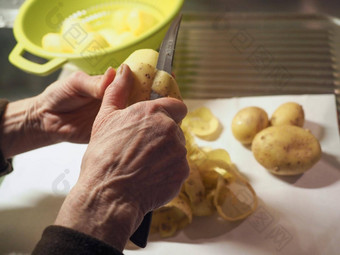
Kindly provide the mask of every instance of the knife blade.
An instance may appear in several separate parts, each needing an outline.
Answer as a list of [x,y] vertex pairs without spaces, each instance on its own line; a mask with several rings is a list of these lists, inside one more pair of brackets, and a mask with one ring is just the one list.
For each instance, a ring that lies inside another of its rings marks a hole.
[[[182,17],[182,13],[174,19],[167,32],[163,40],[159,50],[159,55],[156,67],[156,69],[165,71],[171,75],[174,57],[175,55],[175,51],[178,34],[179,29]],[[152,90],[150,98],[151,100],[163,97]]]
[[[182,17],[181,13],[174,19],[169,28],[161,44],[159,51],[159,55],[156,67],[158,70],[162,70],[170,74],[171,74],[172,70],[173,60],[174,59],[176,43],[179,29]],[[141,224],[130,238],[130,240],[136,245],[142,248],[146,248],[152,217],[152,211],[145,215]],[[152,91],[150,97],[151,100],[163,97],[162,96]]]
[[182,17],[182,15],[180,15],[175,18],[167,32],[163,40],[160,48],[159,53],[158,61],[156,67],[158,70],[162,70],[167,72],[171,74],[174,56],[175,54],[175,50],[178,33]]

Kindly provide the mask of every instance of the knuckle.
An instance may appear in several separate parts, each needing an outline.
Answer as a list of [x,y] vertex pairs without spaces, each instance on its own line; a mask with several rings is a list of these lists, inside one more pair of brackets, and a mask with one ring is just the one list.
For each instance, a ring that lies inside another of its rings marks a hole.
[[71,75],[69,79],[72,81],[77,81],[85,77],[87,75],[83,72],[81,71],[77,71],[75,72]]
[[158,104],[153,102],[149,102],[147,105],[146,110],[146,114],[151,115],[157,115],[161,112],[163,112],[162,109],[162,107]]
[[164,125],[165,131],[170,137],[171,138],[177,137],[178,135],[179,128],[177,124],[173,120],[168,118],[164,118],[164,123],[163,121]]

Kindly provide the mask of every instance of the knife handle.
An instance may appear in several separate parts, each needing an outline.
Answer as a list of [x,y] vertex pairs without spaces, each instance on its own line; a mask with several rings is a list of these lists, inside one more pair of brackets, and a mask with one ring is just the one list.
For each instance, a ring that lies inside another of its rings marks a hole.
[[152,216],[152,211],[149,211],[144,217],[142,222],[131,237],[130,236],[130,241],[131,241],[136,245],[142,248],[145,248],[147,244],[147,241],[151,224]]

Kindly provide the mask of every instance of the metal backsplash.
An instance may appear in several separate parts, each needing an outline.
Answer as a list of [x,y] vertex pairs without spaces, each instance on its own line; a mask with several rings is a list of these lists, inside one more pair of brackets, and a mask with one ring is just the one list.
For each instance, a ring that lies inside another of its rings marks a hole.
[[326,94],[333,93],[337,95],[338,111],[340,103],[339,64],[340,31],[338,19],[315,14],[276,14],[226,13],[222,14],[206,13],[185,13],[179,34],[174,65],[174,70],[184,98],[221,98],[243,96],[276,95],[291,94]]

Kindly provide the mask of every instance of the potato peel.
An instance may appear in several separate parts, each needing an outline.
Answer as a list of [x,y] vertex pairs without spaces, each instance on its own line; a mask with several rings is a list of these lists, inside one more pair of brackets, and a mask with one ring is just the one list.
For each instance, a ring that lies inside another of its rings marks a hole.
[[[191,222],[193,216],[208,216],[216,212],[223,219],[229,221],[236,221],[244,219],[256,210],[258,201],[254,190],[247,180],[238,170],[232,162],[229,153],[223,149],[212,149],[208,147],[201,147],[195,143],[195,137],[200,132],[196,132],[206,125],[208,131],[206,133],[209,141],[213,132],[216,136],[216,125],[214,124],[210,127],[212,119],[214,123],[219,122],[217,118],[207,109],[198,108],[193,115],[189,113],[183,121],[181,126],[186,140],[187,158],[190,169],[190,173],[182,188],[180,195],[163,207],[155,211],[152,226],[153,233],[158,233],[162,237],[169,237],[175,235],[177,231],[181,229]],[[163,211],[172,208],[182,212],[182,214],[173,210],[170,214]],[[176,214],[179,219],[175,222]],[[178,205],[178,201],[184,204]]]
[[220,177],[217,183],[217,187],[215,191],[214,202],[217,211],[222,218],[229,221],[234,221],[241,220],[245,218],[255,211],[257,207],[257,200],[255,191],[249,183],[239,178],[237,178],[234,182],[230,183],[226,182],[224,178]]
[[150,230],[151,233],[158,233],[162,237],[166,237],[173,236],[177,230],[181,229],[192,222],[192,218],[193,214],[187,196],[183,193],[181,193],[166,205],[154,211],[151,225]]
[[210,141],[215,140],[220,134],[222,130],[221,125],[218,119],[212,113],[207,107],[201,107],[189,113],[188,113],[186,117],[184,119],[182,123],[182,125],[187,126],[191,131],[194,134],[198,137],[205,140]]

